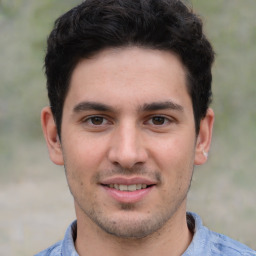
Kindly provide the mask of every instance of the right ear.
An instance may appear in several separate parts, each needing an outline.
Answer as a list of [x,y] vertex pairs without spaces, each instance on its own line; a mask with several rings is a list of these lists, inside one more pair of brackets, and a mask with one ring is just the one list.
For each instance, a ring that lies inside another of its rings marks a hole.
[[51,159],[55,164],[60,165],[64,165],[64,162],[62,149],[61,145],[57,131],[57,129],[53,115],[50,106],[43,108],[41,114],[41,123],[45,139],[47,144],[49,155]]

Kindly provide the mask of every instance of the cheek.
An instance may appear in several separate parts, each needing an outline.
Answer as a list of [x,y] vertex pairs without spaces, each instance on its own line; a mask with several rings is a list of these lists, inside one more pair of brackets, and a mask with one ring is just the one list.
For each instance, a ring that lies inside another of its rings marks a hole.
[[[67,178],[68,183],[73,195],[81,194],[79,197],[83,194],[88,194],[92,187],[90,186],[95,185],[95,180],[98,173],[101,168],[101,166],[104,162],[104,144],[99,141],[96,143],[87,138],[77,137],[75,138],[70,136],[68,141],[63,143],[63,147],[65,166]],[[79,191],[84,191],[84,193],[79,193]]]
[[155,141],[154,143],[152,156],[153,154],[156,162],[157,160],[157,164],[162,168],[160,169],[166,169],[166,167],[172,168],[180,166],[180,168],[184,169],[192,164],[194,160],[194,145],[192,140],[191,139],[187,139],[183,136],[179,135],[181,136],[176,136],[171,138],[167,138],[160,141]]
[[75,139],[70,138],[69,142],[64,145],[64,153],[65,151],[64,157],[67,163],[73,164],[77,171],[81,168],[80,172],[81,171],[87,172],[89,170],[94,170],[99,165],[102,160],[102,158],[104,155],[104,143],[100,140],[93,140],[90,138],[88,138],[80,136]]
[[164,185],[163,186],[168,193],[167,199],[173,197],[170,197],[174,194],[180,193],[182,194],[186,192],[190,184],[191,179],[193,171],[194,153],[194,147],[193,142],[187,141],[189,140],[184,140],[184,137],[176,136],[178,137],[171,139],[173,140],[166,141],[165,146],[161,148],[161,151],[155,151],[156,155],[155,154],[155,159],[157,159],[157,164],[159,168],[162,173]]

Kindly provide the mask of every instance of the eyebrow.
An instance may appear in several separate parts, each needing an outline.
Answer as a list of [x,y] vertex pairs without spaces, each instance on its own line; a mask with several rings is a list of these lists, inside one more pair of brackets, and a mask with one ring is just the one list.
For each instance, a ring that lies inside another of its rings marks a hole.
[[[163,110],[168,109],[173,110],[182,111],[184,110],[182,106],[172,101],[167,101],[163,102],[158,102],[146,103],[142,105],[144,106],[139,107],[138,111],[141,112],[145,112]],[[108,105],[96,102],[84,101],[86,102],[81,102],[74,107],[73,111],[74,113],[78,113],[84,111],[94,110],[97,111],[110,112],[114,112],[114,108]]]
[[166,101],[164,102],[155,102],[147,104],[147,103],[143,105],[144,106],[140,109],[143,111],[152,111],[163,110],[167,109],[181,111],[183,112],[184,110],[184,108],[180,105],[172,101]]
[[101,103],[93,102],[82,102],[78,104],[74,107],[73,112],[77,113],[79,112],[91,110],[102,111],[106,112],[111,111],[113,111],[113,108],[107,105]]

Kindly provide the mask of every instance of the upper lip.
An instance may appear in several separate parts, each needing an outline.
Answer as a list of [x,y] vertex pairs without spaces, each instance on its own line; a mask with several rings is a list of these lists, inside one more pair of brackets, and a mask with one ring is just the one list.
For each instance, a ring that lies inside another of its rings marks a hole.
[[113,178],[108,178],[99,183],[104,185],[117,184],[128,185],[139,184],[145,184],[149,186],[150,185],[155,185],[157,182],[144,177],[133,177],[129,178],[125,177],[111,177]]

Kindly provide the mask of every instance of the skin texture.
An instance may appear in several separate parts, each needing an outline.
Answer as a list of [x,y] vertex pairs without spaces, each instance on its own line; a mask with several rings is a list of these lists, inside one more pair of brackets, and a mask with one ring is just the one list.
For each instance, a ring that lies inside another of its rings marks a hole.
[[[210,108],[206,116],[201,122],[199,134],[196,138],[192,102],[187,90],[185,70],[179,58],[170,52],[131,47],[119,49],[106,49],[92,58],[80,61],[73,72],[69,90],[64,104],[62,126],[61,143],[58,138],[55,124],[49,106],[42,110],[42,125],[52,161],[57,164],[64,165],[70,190],[74,198],[78,227],[76,246],[79,255],[100,255],[107,252],[112,255],[131,253],[135,255],[143,253],[154,255],[161,252],[161,255],[181,255],[186,249],[193,238],[186,225],[186,200],[193,172],[194,165],[203,164],[208,158],[202,153],[209,150],[214,116]],[[105,186],[112,183],[127,184],[147,183],[151,185],[144,194],[125,192],[114,192]],[[97,254],[94,253],[97,244]]]

